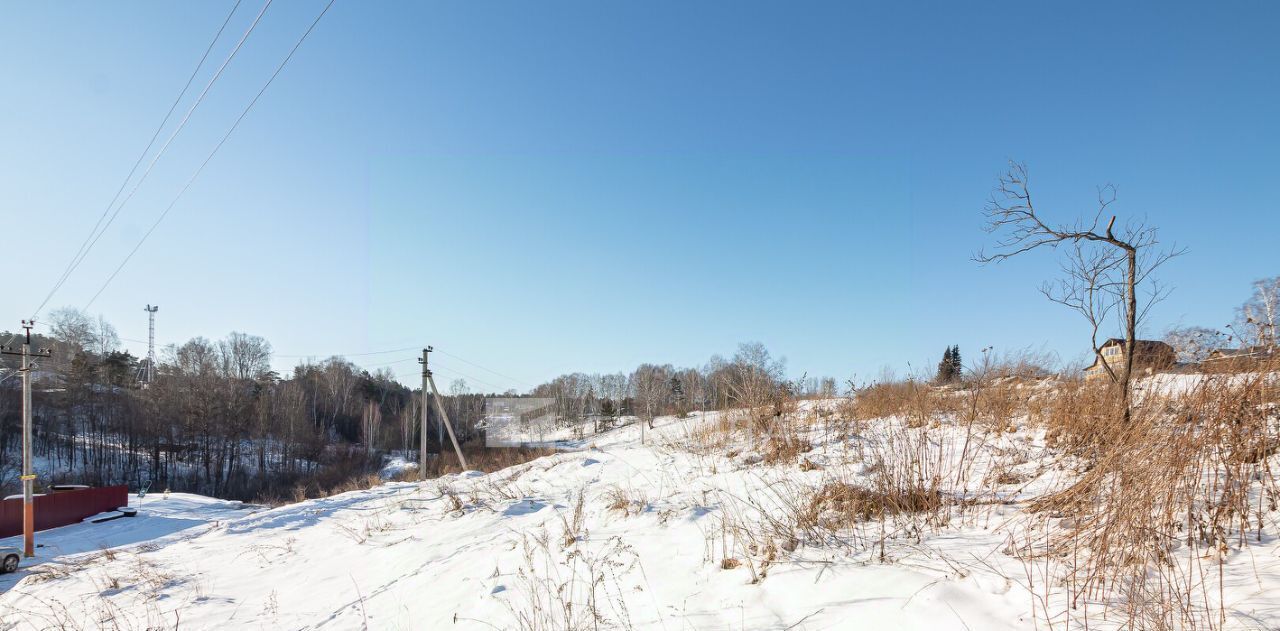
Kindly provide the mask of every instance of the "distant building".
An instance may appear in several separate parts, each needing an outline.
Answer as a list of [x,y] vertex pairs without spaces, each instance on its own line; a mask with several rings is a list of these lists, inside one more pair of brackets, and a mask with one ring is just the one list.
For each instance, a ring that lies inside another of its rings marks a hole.
[[482,425],[485,430],[485,447],[515,447],[538,444],[558,438],[559,417],[556,412],[555,398],[515,397],[492,397],[486,399]]
[[[1147,375],[1173,366],[1176,360],[1176,354],[1172,346],[1162,341],[1150,340],[1135,340],[1135,346],[1133,367],[1134,375]],[[1100,357],[1096,358],[1094,364],[1084,370],[1086,380],[1092,380],[1108,378],[1107,365],[1118,374],[1123,371],[1126,362],[1125,347],[1125,339],[1111,338],[1102,345]]]
[[1280,350],[1275,347],[1261,346],[1232,349],[1219,349],[1212,351],[1202,364],[1203,368],[1208,371],[1223,370],[1246,370],[1255,368],[1264,364],[1280,362]]

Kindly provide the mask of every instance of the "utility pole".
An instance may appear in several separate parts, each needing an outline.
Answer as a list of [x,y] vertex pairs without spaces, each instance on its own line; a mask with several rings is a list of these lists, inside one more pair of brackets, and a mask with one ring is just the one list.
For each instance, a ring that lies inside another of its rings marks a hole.
[[419,361],[423,366],[423,398],[422,427],[420,447],[420,479],[425,479],[426,429],[427,410],[433,400],[440,414],[443,425],[448,434],[462,468],[467,469],[467,463],[461,450],[447,413],[442,403],[435,385],[432,373],[428,367],[428,354],[433,351],[433,346],[429,346],[423,350],[423,356]]
[[31,394],[33,365],[30,361],[31,357],[51,357],[51,352],[46,349],[39,349],[33,353],[30,348],[31,329],[34,325],[34,321],[22,320],[22,326],[25,330],[25,338],[20,351],[15,351],[8,347],[0,346],[0,354],[21,356],[20,372],[22,373],[22,436],[23,466],[21,478],[23,489],[24,510],[23,519],[24,545],[24,556],[30,558],[34,556],[34,522],[33,485],[35,477],[32,466],[32,401]]
[[443,424],[446,430],[457,455],[461,466],[464,470],[469,467],[461,450],[447,413],[443,405],[432,376],[429,372],[427,378],[430,383],[433,397],[443,420]]
[[148,350],[147,366],[144,381],[148,386],[152,383],[154,376],[155,354],[154,350],[155,346],[155,314],[158,310],[158,306],[153,306],[149,304],[143,309],[149,313],[149,327]]
[[423,349],[422,358],[418,360],[422,367],[422,393],[419,453],[419,480],[426,480],[427,434],[430,402],[428,395],[430,372],[428,367],[429,353],[433,351],[431,346]]

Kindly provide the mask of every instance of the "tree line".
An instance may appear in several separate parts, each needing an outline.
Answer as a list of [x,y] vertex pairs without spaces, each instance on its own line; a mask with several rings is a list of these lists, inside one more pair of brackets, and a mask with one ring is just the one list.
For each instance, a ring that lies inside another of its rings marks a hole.
[[[284,376],[271,369],[271,344],[261,337],[235,332],[218,341],[199,337],[165,348],[158,358],[153,382],[143,385],[138,380],[146,361],[120,348],[120,339],[107,321],[65,308],[50,314],[50,331],[33,335],[32,346],[51,348],[53,357],[39,361],[33,374],[33,451],[41,483],[128,484],[133,487],[145,485],[240,499],[289,494],[300,485],[316,493],[347,478],[377,470],[384,452],[417,448],[421,412],[419,395],[396,381],[388,368],[370,372],[341,357],[300,363]],[[13,492],[20,466],[21,401],[16,359],[6,357],[0,371],[0,491]],[[482,414],[484,395],[462,392],[442,397],[463,438],[474,436]],[[426,430],[434,440],[436,418],[430,416]]]
[[[262,337],[236,331],[217,341],[199,337],[161,349],[150,384],[140,383],[147,360],[127,352],[110,323],[71,308],[50,313],[47,332],[33,334],[32,347],[50,347],[54,356],[39,361],[34,372],[33,450],[40,483],[128,484],[239,499],[294,496],[299,488],[316,495],[350,478],[378,470],[387,452],[416,452],[420,438],[421,392],[399,383],[388,368],[368,371],[340,356],[301,362],[285,375],[272,368],[273,346]],[[765,407],[791,396],[836,396],[836,381],[829,378],[787,380],[784,360],[773,357],[762,344],[742,344],[731,357],[713,356],[701,367],[677,368],[669,364],[643,364],[629,372],[561,375],[522,394],[471,393],[463,380],[455,380],[441,399],[462,441],[483,439],[485,400],[490,396],[525,396],[551,399],[557,421],[596,433],[632,417],[651,425],[655,416],[743,406]],[[0,368],[0,489],[7,493],[16,490],[21,448],[20,382],[15,359],[6,357]],[[429,452],[445,442],[434,407],[429,409],[426,428]]]
[[784,398],[797,396],[830,397],[838,395],[836,380],[831,377],[786,379],[784,360],[776,358],[760,343],[743,343],[729,359],[715,354],[701,367],[677,368],[670,364],[642,364],[631,371],[601,374],[570,373],[559,376],[532,389],[531,396],[553,399],[556,418],[566,425],[589,425],[593,431],[602,431],[625,417],[634,417],[652,427],[654,417],[665,415],[684,415],[693,410],[715,410],[736,407],[760,407],[774,404]]

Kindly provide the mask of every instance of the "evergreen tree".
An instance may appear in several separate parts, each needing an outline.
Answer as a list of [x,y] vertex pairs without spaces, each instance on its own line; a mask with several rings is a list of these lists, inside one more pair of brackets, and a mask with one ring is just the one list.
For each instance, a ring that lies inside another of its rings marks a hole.
[[960,379],[963,370],[960,351],[958,345],[954,345],[951,350],[951,377],[954,381]]
[[934,380],[938,383],[949,383],[955,378],[955,365],[952,346],[945,349],[943,357],[938,366],[937,374]]
[[670,385],[672,402],[675,404],[677,416],[681,418],[685,417],[687,413],[685,402],[685,395],[683,386],[677,375],[673,375],[670,381]]

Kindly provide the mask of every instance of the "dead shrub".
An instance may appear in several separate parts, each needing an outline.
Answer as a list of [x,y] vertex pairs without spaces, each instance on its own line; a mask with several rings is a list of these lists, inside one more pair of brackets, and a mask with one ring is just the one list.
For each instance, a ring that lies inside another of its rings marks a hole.
[[802,454],[811,451],[813,447],[809,440],[792,436],[776,437],[769,440],[764,447],[763,460],[765,464],[785,464],[793,462]]
[[562,512],[560,516],[563,528],[562,535],[562,546],[567,548],[586,536],[585,525],[585,487],[577,492],[574,501],[574,505],[571,515],[567,518]]
[[821,487],[810,499],[801,520],[803,524],[820,526],[835,530],[855,522],[877,520],[898,514],[931,512],[940,509],[943,504],[941,494],[937,491],[915,486],[891,492],[876,490],[844,482],[832,482]]
[[619,486],[614,486],[604,493],[605,506],[607,510],[620,513],[625,517],[638,514],[644,511],[648,504],[648,500],[642,492],[635,490],[628,491]]

